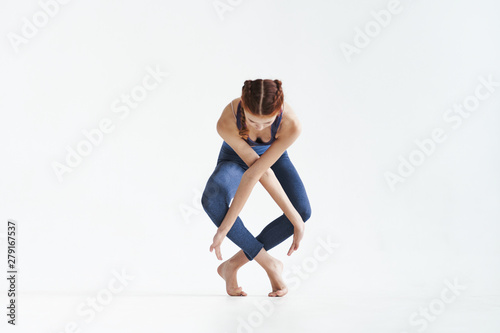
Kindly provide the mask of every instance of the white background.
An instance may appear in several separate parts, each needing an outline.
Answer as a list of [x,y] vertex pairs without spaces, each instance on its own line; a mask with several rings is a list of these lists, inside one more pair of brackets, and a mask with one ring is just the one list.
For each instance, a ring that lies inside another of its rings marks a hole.
[[[60,294],[92,294],[106,286],[114,271],[124,270],[134,277],[123,294],[170,295],[225,294],[224,285],[215,268],[220,263],[209,249],[216,227],[200,206],[200,195],[215,166],[222,141],[214,127],[224,107],[240,94],[244,80],[263,78],[282,80],[286,100],[294,109],[303,125],[302,136],[287,150],[306,187],[313,210],[300,249],[290,257],[286,256],[292,237],[269,252],[285,263],[285,270],[311,260],[320,238],[340,244],[333,254],[315,266],[291,293],[298,295],[378,295],[438,297],[447,279],[467,286],[464,296],[500,296],[500,173],[500,86],[455,128],[442,117],[449,109],[474,95],[480,76],[500,83],[499,2],[492,0],[468,1],[402,1],[388,24],[349,60],[341,50],[342,43],[354,44],[356,32],[375,20],[371,13],[386,9],[389,1],[233,1],[232,9],[219,14],[212,1],[91,1],[62,3],[58,12],[32,37],[15,48],[8,34],[22,36],[23,18],[31,20],[42,9],[37,1],[7,2],[0,3],[0,90],[0,192],[1,250],[5,259],[7,219],[18,222],[19,290],[24,293]],[[239,216],[255,235],[282,212],[259,183]],[[60,182],[52,164],[65,163],[68,151],[86,139],[81,131],[96,129],[103,118],[110,118],[115,127]],[[419,149],[414,140],[430,139],[435,128],[441,128],[447,137],[392,191],[385,177],[386,171],[396,173],[401,160]],[[142,83],[149,67],[169,74],[126,118],[113,111],[112,103]],[[267,295],[271,288],[264,272],[255,261],[241,268],[238,281],[248,293]],[[238,249],[227,237],[222,246],[223,259],[231,257]],[[0,266],[4,272],[8,269],[4,258]]]

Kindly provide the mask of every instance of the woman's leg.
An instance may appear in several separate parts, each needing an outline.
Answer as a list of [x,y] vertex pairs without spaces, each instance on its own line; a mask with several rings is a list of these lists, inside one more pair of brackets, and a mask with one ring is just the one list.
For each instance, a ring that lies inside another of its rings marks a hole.
[[[311,217],[311,208],[307,194],[303,183],[297,171],[288,156],[288,153],[284,153],[275,163],[271,168],[273,171],[292,204],[305,222]],[[286,216],[283,214],[277,218],[266,226],[256,238],[260,242],[263,244],[266,251],[274,247],[293,235],[294,230],[293,225]]]
[[[219,226],[228,210],[231,198],[234,197],[242,175],[247,168],[235,153],[223,143],[218,160],[218,164],[211,178],[214,178],[212,182],[207,182],[207,186],[203,194],[202,199],[203,207],[214,223]],[[287,293],[287,288],[282,278],[283,264],[278,260],[269,255],[265,248],[265,244],[261,243],[260,250],[256,254],[248,255],[249,252],[239,251],[230,259],[225,262],[218,267],[218,272],[226,281],[227,285],[237,286],[236,277],[237,270],[246,263],[254,258],[265,270],[270,278],[273,291],[268,294],[273,297],[282,296]],[[301,197],[307,199],[307,204],[303,206],[297,205],[297,199],[291,201],[301,215],[304,222],[310,217],[310,207],[304,187],[293,165],[286,163],[286,158],[289,161],[287,152],[285,152],[275,164],[270,168],[272,168],[285,191],[290,199],[293,189],[292,184],[296,184],[298,179],[303,190],[300,195],[300,189],[294,197]],[[279,218],[267,226],[260,234],[261,238],[266,242],[269,249],[278,244],[293,234],[293,226],[288,220],[279,222]],[[228,162],[228,160],[241,168],[237,177],[228,173],[216,172],[221,162]],[[209,202],[212,197],[219,197],[219,207],[222,196],[226,209],[212,208]],[[247,295],[238,288],[234,288],[232,293],[227,288],[229,295]],[[283,230],[286,225],[286,221],[291,227],[291,231],[287,237]],[[243,236],[246,232],[251,235],[244,226],[239,216],[236,221],[247,231],[242,233]],[[217,216],[213,215],[208,211],[223,211],[224,213]],[[224,186],[229,183],[232,183],[231,178],[239,180],[232,186]],[[290,182],[286,186],[287,177],[292,177]],[[230,239],[238,245],[235,240]],[[223,190],[228,187],[230,190]],[[280,237],[275,237],[276,233]]]
[[[238,163],[231,161],[220,161],[217,165],[214,171],[207,182],[205,189],[202,196],[202,205],[205,211],[217,227],[220,226],[229,208],[230,203],[235,194],[245,170]],[[257,255],[264,245],[256,239],[244,225],[239,215],[227,235],[230,240],[242,249],[248,260],[252,260]]]
[[[233,161],[223,160],[219,159],[216,168],[208,180],[202,196],[202,206],[217,227],[219,227],[227,212],[231,201],[239,185],[242,176],[245,170],[241,165]],[[234,296],[246,296],[247,294],[238,286],[237,277],[237,272],[240,267],[254,258],[263,248],[263,244],[257,241],[253,235],[248,231],[239,216],[226,236],[242,249],[230,259],[221,264],[217,269],[218,274],[226,281],[226,290],[229,295]]]

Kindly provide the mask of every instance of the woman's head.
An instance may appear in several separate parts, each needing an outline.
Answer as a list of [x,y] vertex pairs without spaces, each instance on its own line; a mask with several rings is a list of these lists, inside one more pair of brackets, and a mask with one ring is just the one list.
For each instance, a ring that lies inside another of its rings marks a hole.
[[248,125],[259,131],[271,125],[280,111],[284,101],[284,98],[281,80],[257,79],[255,80],[246,80],[242,88],[241,104],[242,108],[241,121],[242,127],[240,131],[240,136],[247,138],[248,136]]

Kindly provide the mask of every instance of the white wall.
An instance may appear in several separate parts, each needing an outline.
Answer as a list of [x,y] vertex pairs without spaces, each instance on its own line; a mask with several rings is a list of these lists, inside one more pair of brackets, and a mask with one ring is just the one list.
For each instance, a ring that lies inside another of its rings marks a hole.
[[[49,21],[20,44],[10,41],[30,32],[22,18],[44,20],[38,1],[4,2],[0,11],[1,46],[0,197],[1,232],[5,234],[7,219],[18,221],[19,288],[24,292],[91,292],[105,286],[115,270],[124,270],[135,278],[127,287],[127,293],[224,294],[223,283],[215,270],[219,262],[208,250],[217,228],[200,207],[199,196],[215,165],[222,141],[214,126],[225,104],[240,95],[244,79],[282,79],[285,96],[303,122],[303,134],[288,151],[307,189],[313,210],[300,250],[286,257],[291,238],[269,252],[285,263],[288,281],[298,294],[313,292],[376,294],[438,294],[445,280],[458,279],[470,295],[500,295],[499,245],[500,153],[500,85],[499,2],[492,0],[468,1],[232,1],[231,9],[219,15],[212,1],[148,1],[73,1],[62,5]],[[280,215],[280,209],[258,183],[240,216],[255,235],[269,222]],[[60,182],[52,163],[66,163],[67,147],[74,149],[86,139],[82,131],[96,129],[105,118],[114,127],[70,173],[64,173]],[[415,140],[429,140],[437,127],[445,137],[413,172],[391,190],[384,173],[396,173],[401,159],[419,155]],[[148,68],[168,74],[127,114],[120,98],[142,84]],[[377,28],[372,13],[389,7],[394,11],[389,22],[350,58],[341,49],[363,41],[356,29]],[[239,282],[245,289],[268,293],[269,283],[257,263],[250,263],[240,271]],[[454,104],[479,102],[457,128],[443,117]],[[321,239],[339,244],[323,262],[314,256]],[[227,238],[221,247],[224,260],[239,249]],[[490,93],[481,86],[480,76],[497,82]],[[305,265],[308,276],[291,272],[293,265]],[[475,99],[476,90],[484,96],[482,100]]]

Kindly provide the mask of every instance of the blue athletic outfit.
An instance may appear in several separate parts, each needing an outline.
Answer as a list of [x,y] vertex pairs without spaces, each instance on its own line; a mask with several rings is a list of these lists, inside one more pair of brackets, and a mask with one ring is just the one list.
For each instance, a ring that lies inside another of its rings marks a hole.
[[[241,180],[243,174],[249,167],[227,143],[223,140],[215,169],[207,182],[201,199],[204,210],[218,228],[221,224],[227,212]],[[239,216],[226,236],[234,243],[243,250],[247,258],[251,261],[258,254],[263,247],[267,251],[293,235],[294,229],[293,225],[283,213],[263,229],[257,237],[253,236],[245,226]],[[271,167],[275,175],[292,204],[305,222],[311,217],[311,208],[305,188],[286,150]],[[270,141],[265,143],[259,138],[252,142],[248,137],[247,141],[254,151],[260,156],[267,150],[275,139],[275,135],[282,120],[283,108],[271,127],[272,136]],[[241,129],[241,107],[240,102],[235,116],[238,128]]]

